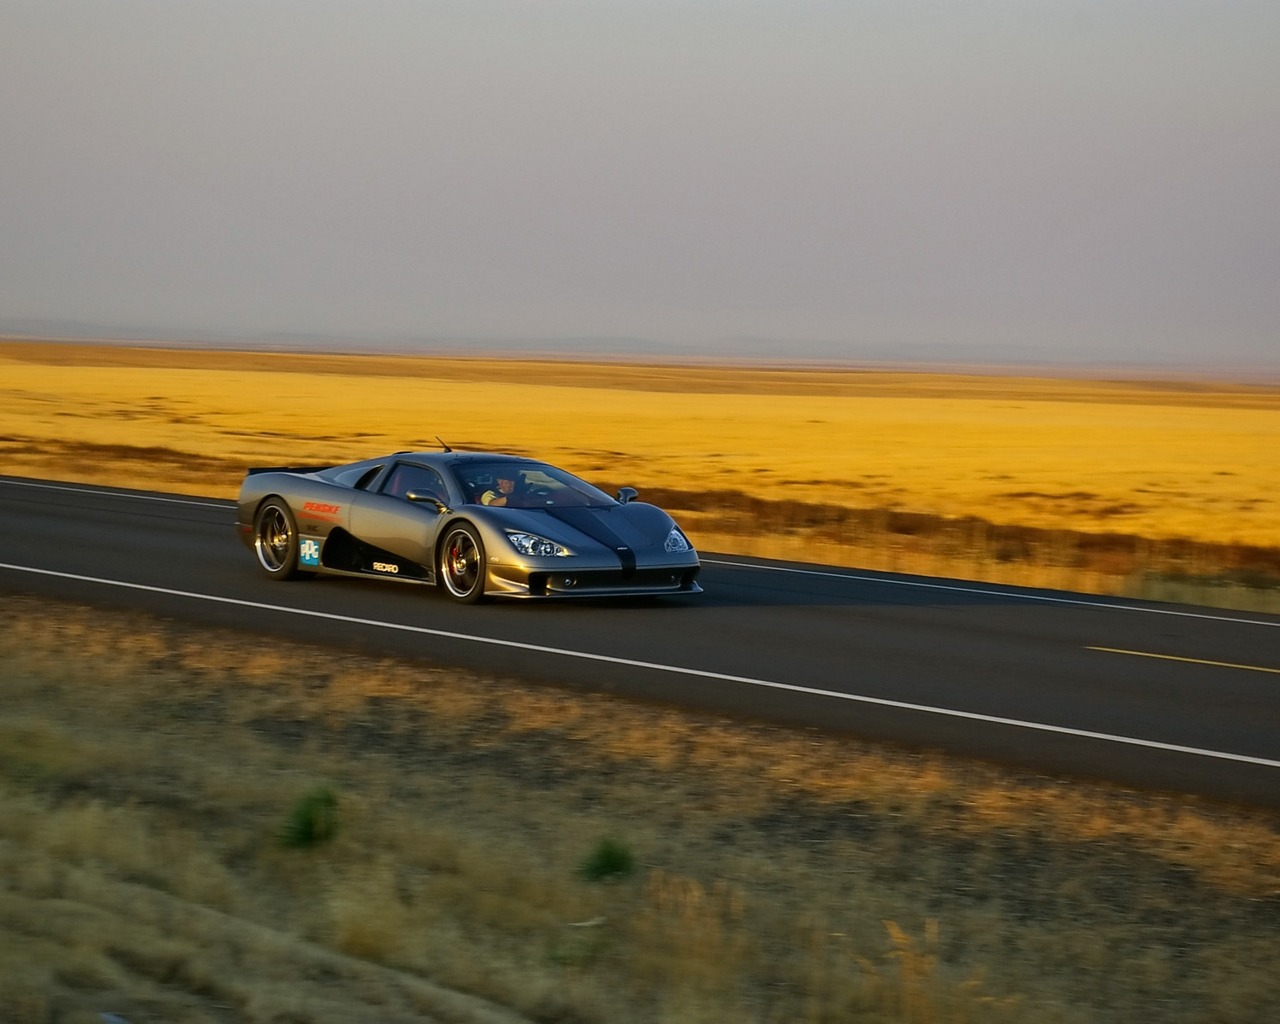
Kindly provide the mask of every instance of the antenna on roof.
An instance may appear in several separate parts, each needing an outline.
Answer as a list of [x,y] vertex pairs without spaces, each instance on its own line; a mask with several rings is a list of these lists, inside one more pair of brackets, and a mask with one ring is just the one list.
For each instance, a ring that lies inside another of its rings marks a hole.
[[444,452],[451,452],[454,450],[437,435],[436,438],[439,442],[442,447]]

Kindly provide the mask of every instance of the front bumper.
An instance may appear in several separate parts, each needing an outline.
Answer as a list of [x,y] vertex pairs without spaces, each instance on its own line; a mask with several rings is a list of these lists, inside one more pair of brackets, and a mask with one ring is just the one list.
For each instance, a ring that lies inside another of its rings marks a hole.
[[625,596],[654,596],[702,593],[702,589],[696,581],[701,566],[644,567],[627,572],[619,568],[591,568],[576,570],[570,567],[554,570],[541,569],[530,571],[512,566],[491,566],[486,592],[492,595],[528,598],[614,597]]

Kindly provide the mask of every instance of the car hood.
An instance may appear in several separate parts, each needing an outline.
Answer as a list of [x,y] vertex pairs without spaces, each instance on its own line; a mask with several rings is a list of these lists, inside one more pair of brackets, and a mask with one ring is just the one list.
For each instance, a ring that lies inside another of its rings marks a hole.
[[583,550],[585,539],[616,552],[624,548],[634,551],[661,550],[674,523],[666,512],[655,506],[635,502],[627,504],[600,508],[578,507],[562,507],[539,509],[504,509],[501,518],[503,528],[524,530],[562,543],[572,549]]

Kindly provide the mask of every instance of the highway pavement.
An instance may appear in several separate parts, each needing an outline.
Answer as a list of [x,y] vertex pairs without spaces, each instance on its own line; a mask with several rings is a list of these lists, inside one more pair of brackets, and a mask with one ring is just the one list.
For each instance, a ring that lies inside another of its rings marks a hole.
[[262,645],[277,638],[459,667],[494,676],[580,688],[971,756],[1067,777],[1082,776],[1269,807],[1280,807],[1280,617],[703,553],[702,594],[654,601],[618,600],[453,604],[442,591],[390,582],[328,578],[283,582],[268,580],[235,534],[233,505],[226,501],[0,476],[0,593],[46,595],[102,606],[134,608],[193,623],[242,630]]

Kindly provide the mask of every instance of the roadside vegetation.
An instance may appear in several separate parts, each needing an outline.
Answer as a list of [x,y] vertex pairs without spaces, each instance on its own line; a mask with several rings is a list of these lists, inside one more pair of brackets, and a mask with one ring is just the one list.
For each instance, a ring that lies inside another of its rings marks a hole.
[[17,1024],[84,1021],[269,1022],[719,1022],[1243,1022],[1271,1020],[1280,997],[1280,817],[1206,802],[998,770],[978,763],[531,686],[6,594],[0,624],[0,1019]]

